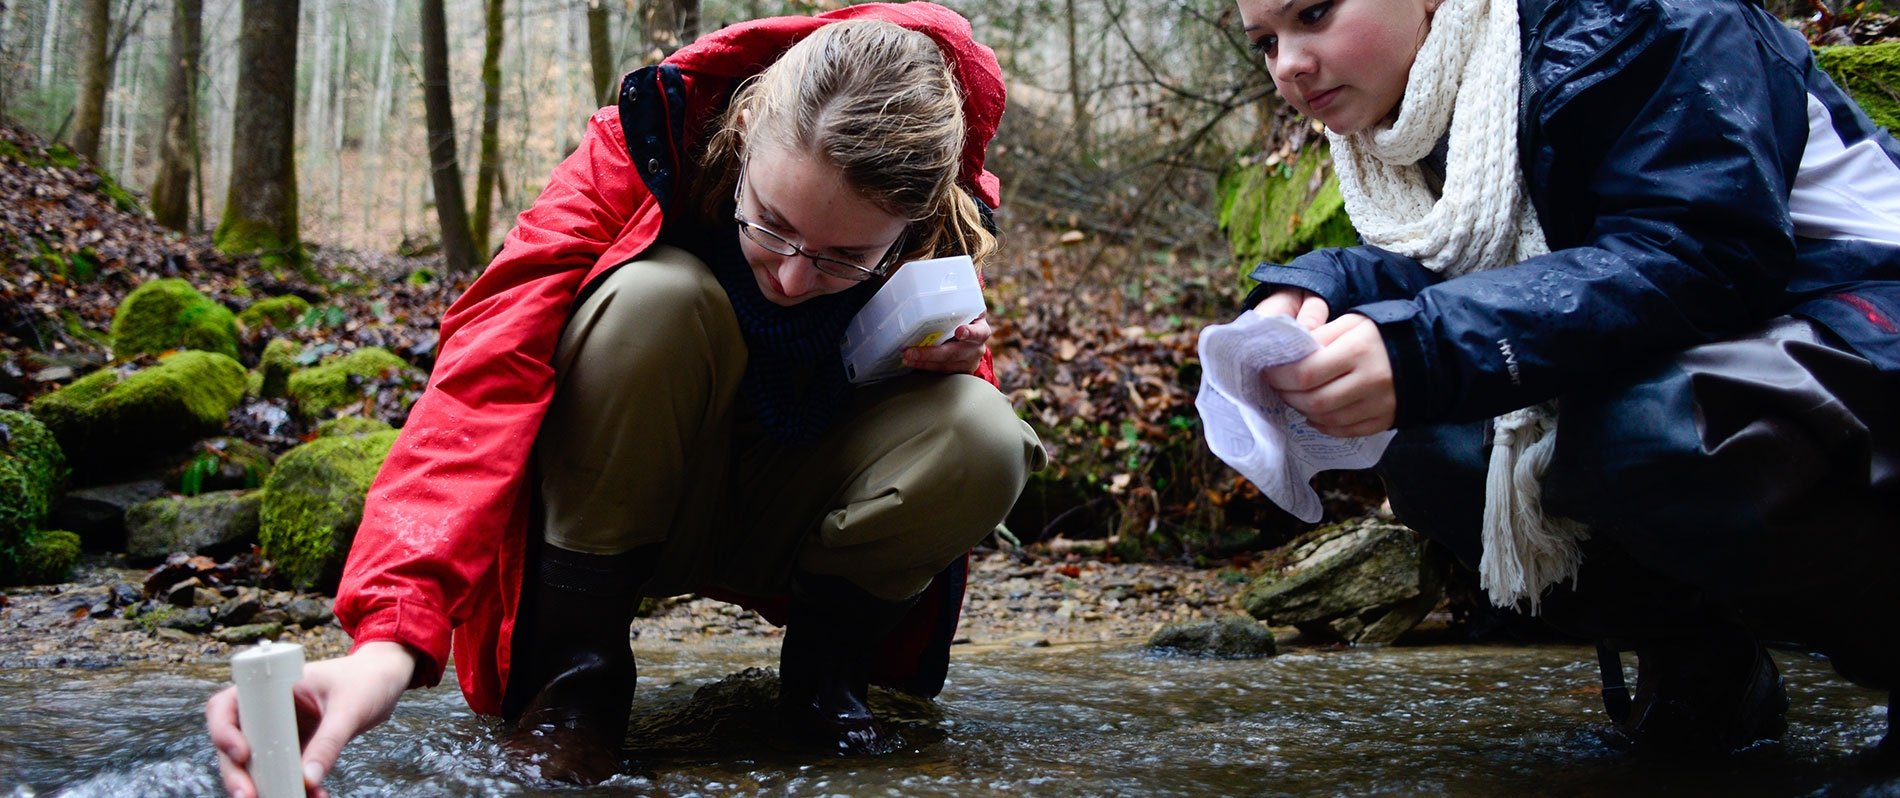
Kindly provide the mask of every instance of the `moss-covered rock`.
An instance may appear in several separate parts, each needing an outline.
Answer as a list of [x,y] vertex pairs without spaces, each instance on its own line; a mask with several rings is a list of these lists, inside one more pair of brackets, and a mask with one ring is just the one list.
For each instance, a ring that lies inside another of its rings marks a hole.
[[288,395],[288,380],[298,367],[297,360],[302,351],[302,346],[294,340],[278,338],[272,340],[266,345],[256,369],[251,376],[248,389],[250,395],[268,399],[282,398]]
[[1820,47],[1815,50],[1816,63],[1848,92],[1874,122],[1891,133],[1900,134],[1900,42],[1887,42],[1873,45]]
[[313,431],[317,437],[331,437],[370,434],[391,430],[393,428],[389,424],[379,419],[351,416],[341,416],[320,422]]
[[81,540],[74,532],[59,530],[35,530],[26,534],[10,563],[0,563],[0,583],[27,584],[50,584],[66,581],[81,555]]
[[65,475],[64,455],[52,432],[31,415],[15,411],[0,411],[0,574],[13,570],[30,546],[29,541],[52,511],[56,493]]
[[234,553],[257,537],[262,497],[261,491],[221,491],[192,497],[162,497],[132,507],[126,514],[127,541],[126,554],[136,562],[159,560],[174,552],[221,554]]
[[296,325],[310,309],[309,303],[301,297],[293,295],[284,295],[265,299],[251,304],[238,314],[237,318],[247,329],[256,330],[268,327],[278,329],[288,329]]
[[236,317],[229,309],[202,294],[183,279],[159,279],[140,285],[120,304],[111,326],[112,347],[115,354],[122,357],[140,353],[159,353],[179,348],[220,353],[234,359],[238,358]]
[[189,351],[169,355],[150,368],[130,371],[122,367],[101,369],[35,401],[29,410],[53,431],[76,471],[87,477],[125,472],[145,458],[220,432],[230,410],[243,398],[246,371],[233,358],[209,352]]
[[1227,235],[1232,251],[1246,272],[1260,262],[1281,263],[1312,249],[1357,244],[1357,237],[1348,218],[1325,145],[1316,144],[1299,153],[1292,163],[1246,164],[1228,169],[1220,178],[1217,190],[1220,202],[1218,222]]
[[329,359],[317,366],[299,371],[290,376],[287,384],[288,394],[306,417],[316,417],[334,409],[361,402],[377,382],[392,377],[419,382],[425,378],[423,374],[396,355],[381,347],[368,347]]
[[283,454],[265,485],[259,536],[261,552],[300,588],[334,583],[359,523],[367,490],[398,435],[394,430],[367,435],[318,438]]

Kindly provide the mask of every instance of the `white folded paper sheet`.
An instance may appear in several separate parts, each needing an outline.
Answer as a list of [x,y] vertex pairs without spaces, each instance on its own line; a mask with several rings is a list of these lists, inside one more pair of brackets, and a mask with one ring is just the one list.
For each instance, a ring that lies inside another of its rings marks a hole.
[[1210,448],[1217,456],[1256,485],[1271,501],[1306,523],[1318,522],[1322,514],[1321,500],[1310,485],[1311,476],[1323,470],[1370,468],[1378,462],[1394,433],[1390,430],[1365,437],[1337,438],[1316,432],[1265,383],[1263,370],[1303,359],[1320,348],[1318,342],[1290,316],[1264,316],[1248,309],[1232,323],[1211,325],[1202,331],[1198,347],[1204,375],[1196,402]]

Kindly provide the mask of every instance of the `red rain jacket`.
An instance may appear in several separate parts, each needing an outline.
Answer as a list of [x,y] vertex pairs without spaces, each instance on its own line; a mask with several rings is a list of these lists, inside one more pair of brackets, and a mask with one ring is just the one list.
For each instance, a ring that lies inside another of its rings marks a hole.
[[[666,208],[679,202],[697,135],[740,80],[763,69],[788,47],[822,25],[848,19],[881,19],[924,32],[938,42],[962,87],[969,130],[960,179],[984,204],[998,206],[998,180],[983,168],[984,150],[995,132],[1004,104],[1004,89],[994,53],[973,39],[969,23],[949,9],[927,3],[857,5],[815,17],[766,19],[735,25],[704,37],[660,64],[623,78],[620,104],[594,113],[580,147],[557,167],[536,203],[519,217],[494,262],[445,315],[436,367],[371,489],[338,592],[336,614],[357,645],[382,639],[404,643],[420,656],[413,687],[439,683],[452,648],[463,695],[477,713],[496,714],[507,680],[533,486],[528,478],[532,445],[554,389],[553,358],[560,333],[582,289],[606,271],[637,256],[657,240]],[[965,563],[960,559],[939,578],[887,646],[879,681],[933,696],[939,690],[961,601]],[[976,374],[995,382],[987,352]]]

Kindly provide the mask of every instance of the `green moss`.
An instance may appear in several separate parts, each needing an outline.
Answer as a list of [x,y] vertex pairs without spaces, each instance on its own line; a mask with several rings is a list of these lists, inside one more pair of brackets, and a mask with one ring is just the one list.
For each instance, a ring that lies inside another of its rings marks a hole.
[[436,274],[433,270],[426,267],[421,267],[414,270],[407,275],[405,279],[406,283],[412,286],[418,286],[427,285],[434,282],[437,278]]
[[45,163],[68,169],[76,169],[82,165],[82,160],[78,154],[63,144],[54,144],[47,148]]
[[302,351],[302,346],[294,340],[279,338],[269,342],[261,355],[257,371],[253,373],[250,388],[251,395],[267,398],[280,398],[287,395],[289,378],[297,368],[297,359]]
[[1887,42],[1873,45],[1820,47],[1815,50],[1816,63],[1848,92],[1874,122],[1892,133],[1900,134],[1900,42]]
[[131,456],[160,451],[218,433],[231,409],[243,398],[246,372],[234,359],[212,352],[186,351],[167,356],[154,366],[128,373],[122,368],[104,368],[34,401],[29,410],[51,430],[78,470],[88,474],[116,471]]
[[[291,269],[302,270],[308,262],[301,243],[293,235],[287,238],[279,234],[276,227],[270,221],[246,219],[240,216],[239,203],[228,203],[225,209],[224,216],[213,236],[214,247],[219,253],[232,256],[258,255],[260,259],[260,265],[273,274],[282,274]],[[294,209],[290,212],[291,229],[294,229],[295,214]]]
[[366,492],[398,435],[394,430],[370,435],[319,438],[283,454],[265,485],[259,537],[261,552],[275,563],[277,570],[302,589],[334,581],[360,521]]
[[28,546],[28,539],[51,512],[58,489],[65,476],[65,457],[51,430],[28,413],[0,410],[0,571],[7,570]]
[[260,329],[267,326],[279,329],[290,329],[311,309],[309,303],[300,297],[292,295],[268,298],[251,304],[238,314],[238,319],[247,329]]
[[114,353],[122,357],[139,353],[156,353],[176,349],[193,349],[223,354],[234,359],[238,356],[236,319],[229,309],[201,294],[186,281],[179,279],[162,279],[146,282],[128,295],[115,314],[111,329]]
[[296,372],[289,377],[287,385],[288,393],[305,416],[315,417],[334,409],[362,401],[365,397],[365,384],[396,374],[406,374],[420,380],[420,373],[399,357],[380,347],[369,347],[327,360],[321,365]]
[[1327,167],[1323,179],[1315,180],[1323,164],[1329,166],[1324,146],[1315,145],[1302,152],[1292,164],[1251,164],[1231,168],[1221,176],[1217,190],[1220,199],[1219,224],[1227,235],[1234,255],[1247,272],[1260,262],[1281,263],[1305,252],[1324,247],[1354,245],[1358,240],[1344,209],[1335,174]]
[[376,433],[391,430],[391,425],[378,419],[353,416],[343,416],[326,420],[318,424],[314,432],[317,437],[351,436]]
[[10,571],[7,581],[19,584],[48,584],[66,581],[81,555],[81,542],[78,534],[68,531],[30,531],[24,539],[11,568],[0,566],[0,570]]

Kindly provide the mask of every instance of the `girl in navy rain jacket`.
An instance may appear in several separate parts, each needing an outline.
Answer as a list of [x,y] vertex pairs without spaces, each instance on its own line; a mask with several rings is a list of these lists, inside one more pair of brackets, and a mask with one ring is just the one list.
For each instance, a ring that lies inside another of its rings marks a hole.
[[[1475,567],[1492,602],[1538,613],[1559,627],[1605,640],[1606,684],[1621,684],[1613,650],[1635,648],[1640,663],[1634,704],[1606,687],[1606,705],[1640,746],[1726,750],[1781,735],[1787,698],[1763,642],[1820,650],[1849,679],[1891,690],[1900,679],[1900,596],[1889,576],[1900,555],[1900,311],[1900,147],[1817,68],[1802,37],[1742,0],[1238,0],[1241,22],[1285,100],[1326,125],[1348,213],[1367,244],[1259,266],[1250,307],[1296,317],[1323,345],[1315,355],[1261,376],[1320,431],[1347,437],[1399,429],[1379,468],[1398,516]],[[1890,728],[1880,750],[1898,748]]]

